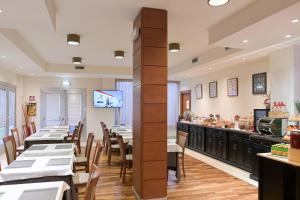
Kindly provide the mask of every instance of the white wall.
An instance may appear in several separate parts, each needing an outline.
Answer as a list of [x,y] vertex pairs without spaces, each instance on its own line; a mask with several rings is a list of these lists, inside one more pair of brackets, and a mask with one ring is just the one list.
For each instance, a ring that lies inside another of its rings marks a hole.
[[[268,92],[270,90],[269,57],[249,62],[244,62],[240,64],[214,72],[199,77],[193,78],[189,80],[185,80],[180,83],[180,91],[191,89],[192,95],[191,107],[193,112],[197,115],[202,115],[207,116],[210,114],[220,114],[222,118],[233,119],[235,114],[243,115],[247,115],[252,114],[254,108],[264,108],[264,99],[263,95],[252,95],[252,74],[264,72],[267,72],[268,88]],[[227,78],[238,78],[239,82],[238,83],[239,86],[238,97],[227,97]],[[209,98],[209,83],[214,81],[218,81],[218,97],[213,99]],[[203,99],[196,99],[195,90],[195,85],[201,83],[202,83],[203,91]]]
[[[70,80],[71,84],[70,88],[78,88],[87,90],[87,101],[86,110],[87,114],[86,123],[86,128],[87,132],[93,132],[96,136],[97,140],[98,139],[102,138],[102,132],[100,126],[100,121],[104,121],[109,127],[114,124],[114,109],[108,108],[93,108],[92,103],[92,95],[93,97],[92,91],[96,89],[115,89],[115,79],[106,79],[84,78],[70,78],[66,79],[62,78],[42,77],[34,77],[30,76],[24,77],[23,81],[24,85],[23,90],[23,97],[24,95],[23,101],[28,101],[29,96],[35,96],[37,100],[37,116],[34,120],[36,121],[37,127],[39,127],[40,121],[40,89],[44,87],[62,87],[62,80]],[[82,139],[86,138],[84,135]]]

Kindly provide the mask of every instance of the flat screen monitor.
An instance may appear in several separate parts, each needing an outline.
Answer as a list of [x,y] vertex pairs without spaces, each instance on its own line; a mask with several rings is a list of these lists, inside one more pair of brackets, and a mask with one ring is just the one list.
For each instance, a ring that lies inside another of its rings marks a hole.
[[119,90],[94,90],[93,93],[93,107],[96,108],[118,108],[122,107],[123,103],[123,92]]

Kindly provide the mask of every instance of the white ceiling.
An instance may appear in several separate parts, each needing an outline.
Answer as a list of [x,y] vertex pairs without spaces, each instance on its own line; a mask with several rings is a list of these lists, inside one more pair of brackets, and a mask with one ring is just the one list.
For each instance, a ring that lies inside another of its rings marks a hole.
[[[243,56],[275,44],[287,41],[280,36],[285,33],[292,33],[294,37],[288,40],[293,40],[300,35],[300,23],[296,26],[289,23],[291,18],[300,18],[299,11],[300,7],[299,3],[292,7],[236,32],[212,44],[209,44],[209,28],[220,25],[224,21],[254,4],[264,1],[269,2],[273,0],[232,0],[229,4],[219,7],[209,7],[206,0],[83,0],[0,0],[0,9],[4,12],[0,13],[0,65],[25,75],[32,73],[39,75],[59,76],[63,75],[74,76],[93,76],[125,77],[126,70],[120,74],[116,73],[126,67],[130,73],[132,64],[132,46],[131,39],[132,23],[141,7],[150,7],[168,10],[168,42],[179,42],[181,46],[181,52],[174,54],[169,53],[169,69],[176,69],[179,65],[182,71],[175,74],[172,79],[182,79],[186,73],[197,74],[202,73],[203,66],[211,66],[211,62],[202,66],[196,66],[188,67],[192,58],[213,52],[214,48],[227,46],[244,49],[241,52],[236,52],[231,56],[226,56],[220,60],[214,59],[218,64],[226,61],[233,64],[232,56],[239,57]],[[93,68],[83,73],[73,72],[71,60],[75,56],[83,57],[83,65]],[[81,35],[81,42],[80,46],[73,47],[66,44],[66,36],[69,32]],[[125,59],[117,60],[113,58],[113,50],[125,50]],[[10,37],[10,34],[2,35],[1,30],[16,32],[15,37]],[[49,2],[55,5],[54,16],[49,10]],[[244,44],[240,42],[244,39],[248,39],[250,43]],[[276,0],[280,1],[296,1],[298,0]],[[7,55],[4,60],[1,55]],[[63,70],[57,70],[60,65]],[[20,70],[19,65],[25,68]],[[251,13],[251,17],[256,13]]]

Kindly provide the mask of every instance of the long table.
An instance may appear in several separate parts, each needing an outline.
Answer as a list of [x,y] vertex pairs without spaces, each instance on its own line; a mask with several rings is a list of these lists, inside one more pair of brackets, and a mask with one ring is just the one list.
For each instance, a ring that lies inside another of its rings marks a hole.
[[40,130],[34,134],[26,138],[25,139],[24,144],[24,148],[25,150],[29,148],[31,145],[36,144],[45,144],[58,143],[62,143],[66,142],[66,139],[68,135],[68,131],[65,129],[56,129],[58,130],[52,129],[44,129]]
[[42,200],[40,199],[47,200],[62,200],[64,191],[69,190],[70,186],[64,182],[62,181],[58,181],[60,182],[50,182],[36,183],[22,184],[8,185],[4,185],[0,186],[0,199],[3,200]]
[[51,182],[54,181],[63,181],[67,183],[72,189],[65,192],[64,199],[70,200],[77,199],[76,193],[72,178],[73,174],[73,161],[75,160],[74,151],[74,144],[67,143],[63,144],[59,143],[60,144],[45,144],[33,145],[19,156],[16,160],[9,165],[0,172],[0,185],[7,185],[29,183]]

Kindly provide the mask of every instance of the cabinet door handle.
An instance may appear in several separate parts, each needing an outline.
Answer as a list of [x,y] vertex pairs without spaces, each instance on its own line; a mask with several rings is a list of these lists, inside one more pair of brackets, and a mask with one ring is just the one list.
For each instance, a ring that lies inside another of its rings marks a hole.
[[248,153],[251,154],[252,152],[252,148],[248,148]]
[[233,146],[234,151],[235,150],[237,149],[237,145],[235,143]]

